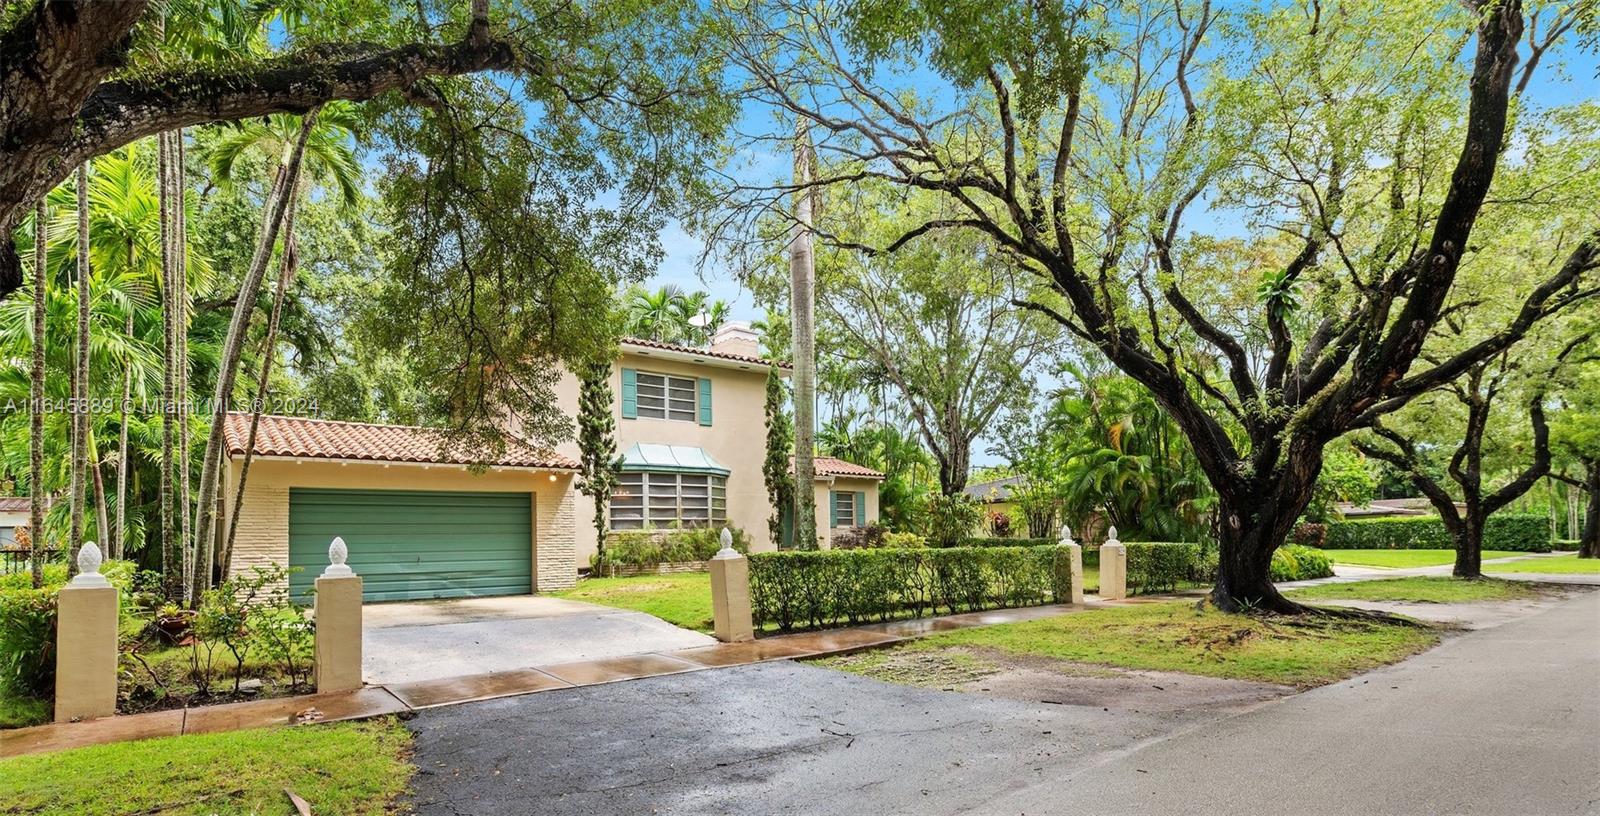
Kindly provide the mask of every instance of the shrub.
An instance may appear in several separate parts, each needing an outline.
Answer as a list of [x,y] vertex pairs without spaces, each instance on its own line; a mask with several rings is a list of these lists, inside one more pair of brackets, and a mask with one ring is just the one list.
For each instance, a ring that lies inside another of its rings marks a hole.
[[1327,523],[1303,522],[1296,525],[1290,536],[1292,544],[1313,547],[1323,547],[1328,533]]
[[883,546],[887,548],[919,548],[927,546],[927,539],[921,535],[909,532],[889,532],[884,535]]
[[1270,566],[1271,579],[1275,582],[1295,581],[1329,577],[1334,575],[1331,558],[1321,551],[1313,548],[1292,544],[1288,544],[1278,548],[1273,554]]
[[983,510],[976,500],[964,494],[949,495],[933,495],[927,501],[927,537],[931,546],[940,547],[959,547],[979,524]]
[[[591,567],[595,569],[610,565],[651,566],[663,563],[702,561],[710,559],[721,548],[720,539],[721,527],[699,527],[679,529],[624,531],[613,532],[607,535],[603,561],[597,556],[591,558]],[[740,530],[730,527],[734,538],[733,547],[740,552],[748,552],[750,538]]]
[[985,513],[986,519],[986,526],[991,536],[999,538],[1010,538],[1012,534],[1012,521],[1009,513],[989,511]]
[[859,526],[838,529],[832,534],[831,547],[835,549],[870,549],[884,546],[884,541],[887,531],[878,524],[869,524],[864,526]]
[[756,625],[775,624],[785,631],[799,626],[812,628],[904,616],[919,617],[931,614],[1066,601],[1070,596],[1070,559],[1066,548],[1053,545],[1040,547],[946,548],[889,547],[869,549],[761,553],[750,556],[750,588]]
[[0,693],[20,697],[49,697],[53,686],[57,587],[34,588],[0,589]]
[[1046,538],[1014,538],[974,537],[962,541],[962,546],[987,548],[998,547],[1023,547],[1048,546],[1057,544],[1057,540]]
[[[1332,522],[1327,525],[1327,536],[1322,546],[1326,549],[1452,549],[1454,545],[1439,516],[1418,516],[1414,517],[1355,519]],[[1489,550],[1532,552],[1550,552],[1552,545],[1548,519],[1539,514],[1503,513],[1488,517],[1484,533],[1483,548]]]

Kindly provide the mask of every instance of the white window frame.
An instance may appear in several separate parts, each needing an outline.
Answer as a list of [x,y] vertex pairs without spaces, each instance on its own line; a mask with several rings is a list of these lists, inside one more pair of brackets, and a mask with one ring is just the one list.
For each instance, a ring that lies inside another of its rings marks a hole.
[[608,509],[608,522],[610,530],[635,530],[655,528],[718,526],[727,522],[726,477],[716,474],[663,471],[630,471],[622,473]]
[[679,376],[641,370],[636,370],[634,383],[635,395],[635,413],[638,418],[663,419],[675,421],[698,422],[699,410],[699,384],[697,378]]

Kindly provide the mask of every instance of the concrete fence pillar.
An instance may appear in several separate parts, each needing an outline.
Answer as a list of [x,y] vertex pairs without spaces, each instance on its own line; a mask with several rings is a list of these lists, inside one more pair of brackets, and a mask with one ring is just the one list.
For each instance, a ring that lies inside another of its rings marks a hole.
[[731,532],[725,528],[721,533],[721,548],[709,562],[712,587],[714,620],[714,636],[721,642],[746,642],[754,639],[752,611],[749,589],[749,567],[747,558],[733,549]]
[[80,573],[58,592],[54,720],[59,723],[114,715],[116,707],[118,646],[118,592],[100,572],[101,554],[96,544],[88,541],[82,545],[78,559]]
[[1111,527],[1108,532],[1108,539],[1102,546],[1100,552],[1100,588],[1099,595],[1102,600],[1119,600],[1127,597],[1126,582],[1126,548],[1117,538],[1117,531],[1115,527]]
[[1073,540],[1069,525],[1062,525],[1060,543],[1068,548],[1069,552],[1071,580],[1070,603],[1076,605],[1082,604],[1084,600],[1084,575],[1082,546]]
[[362,579],[345,563],[348,553],[342,538],[335,537],[329,548],[330,564],[315,582],[315,670],[316,688],[319,693],[354,690],[362,687]]

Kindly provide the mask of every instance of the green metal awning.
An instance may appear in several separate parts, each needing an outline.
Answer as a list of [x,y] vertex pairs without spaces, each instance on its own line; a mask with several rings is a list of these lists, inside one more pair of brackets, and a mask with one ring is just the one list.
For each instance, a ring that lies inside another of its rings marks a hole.
[[639,443],[628,449],[623,455],[622,470],[626,472],[647,472],[645,471],[704,473],[726,476],[731,472],[700,447]]

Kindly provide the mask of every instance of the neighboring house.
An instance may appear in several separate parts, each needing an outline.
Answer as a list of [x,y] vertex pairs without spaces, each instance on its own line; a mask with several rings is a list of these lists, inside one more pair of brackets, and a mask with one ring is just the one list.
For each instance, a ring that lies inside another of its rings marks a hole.
[[26,497],[0,497],[0,550],[20,548],[16,541],[16,527],[26,528],[30,520],[30,499]]
[[[1437,512],[1426,498],[1404,498],[1400,499],[1376,499],[1366,505],[1360,505],[1348,502],[1340,502],[1335,506],[1340,517],[1353,519],[1364,518],[1418,516],[1432,515]],[[1464,508],[1463,504],[1457,503],[1458,508]]]
[[[303,596],[327,562],[327,546],[335,535],[345,539],[368,601],[515,594],[571,587],[596,550],[592,500],[576,490],[578,444],[570,440],[553,451],[540,451],[508,439],[506,452],[478,473],[466,466],[474,457],[442,452],[438,432],[422,428],[262,416],[230,568],[235,572],[274,563],[302,568],[289,579],[292,591]],[[625,339],[612,374],[619,453],[623,456],[622,482],[608,514],[611,530],[663,529],[683,525],[730,525],[746,531],[756,552],[775,549],[766,524],[772,512],[761,471],[765,455],[765,382],[773,363],[759,357],[754,331],[737,323],[719,331],[709,349]],[[827,547],[836,529],[877,520],[879,473],[840,460],[817,458],[818,544]],[[223,536],[233,508],[250,421],[249,414],[229,414],[225,429],[230,464],[225,474]],[[557,386],[557,404],[570,417],[578,411],[578,380],[568,372]]]
[[815,487],[814,498],[817,515],[817,541],[819,549],[829,549],[837,531],[874,524],[879,518],[879,488],[884,477],[883,473],[833,457],[817,456],[814,460]]
[[970,484],[964,489],[964,493],[982,504],[983,519],[981,523],[988,531],[991,516],[999,515],[1013,519],[1011,530],[1013,536],[1027,536],[1027,524],[1015,523],[1022,518],[1012,493],[1013,487],[1022,483],[1024,476],[1010,476]]

